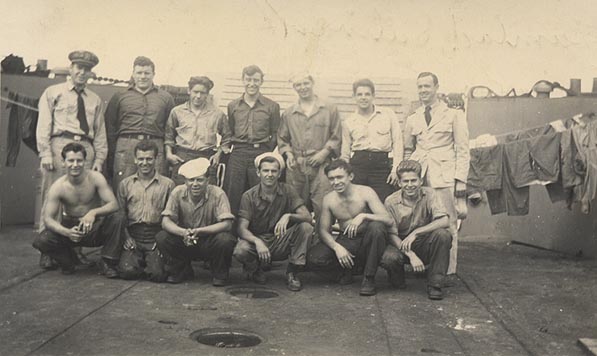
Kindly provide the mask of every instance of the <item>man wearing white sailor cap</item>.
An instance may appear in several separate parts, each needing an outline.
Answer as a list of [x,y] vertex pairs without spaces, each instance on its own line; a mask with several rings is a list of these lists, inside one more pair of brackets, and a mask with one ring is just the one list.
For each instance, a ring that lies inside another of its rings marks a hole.
[[171,193],[163,213],[162,226],[164,230],[156,236],[157,245],[164,257],[168,283],[180,283],[194,276],[191,261],[197,258],[209,262],[212,275],[212,285],[217,286],[224,286],[227,282],[233,249],[237,241],[230,232],[234,218],[230,211],[230,205],[227,197],[223,190],[218,187],[208,183],[210,161],[204,157],[185,162],[179,169],[179,174],[185,178],[185,184],[176,187]]
[[238,233],[241,238],[234,251],[234,256],[243,264],[245,272],[249,273],[253,281],[260,284],[267,283],[262,267],[270,262],[288,259],[288,264],[286,274],[286,281],[289,291],[299,291],[302,287],[301,281],[295,276],[306,263],[306,256],[313,232],[313,227],[311,223],[311,216],[304,202],[291,185],[277,181],[285,167],[284,159],[280,154],[273,152],[266,152],[256,157],[254,163],[261,183],[246,191],[242,196],[238,216],[239,220]]

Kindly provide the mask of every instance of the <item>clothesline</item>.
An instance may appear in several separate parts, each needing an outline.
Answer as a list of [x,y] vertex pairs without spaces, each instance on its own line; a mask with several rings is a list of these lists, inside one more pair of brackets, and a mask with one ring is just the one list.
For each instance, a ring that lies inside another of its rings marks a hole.
[[9,103],[15,105],[32,110],[37,111],[38,111],[38,108],[27,105],[14,100],[8,98],[3,96],[0,96],[0,98],[1,100]]

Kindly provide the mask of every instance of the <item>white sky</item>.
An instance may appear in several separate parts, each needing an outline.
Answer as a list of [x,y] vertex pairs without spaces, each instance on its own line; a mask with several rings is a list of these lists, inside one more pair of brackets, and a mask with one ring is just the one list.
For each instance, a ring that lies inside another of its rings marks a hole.
[[382,76],[413,78],[419,71],[432,71],[438,73],[443,91],[464,91],[472,85],[487,85],[501,95],[514,86],[518,92],[527,91],[537,80],[546,79],[568,86],[570,78],[582,78],[584,91],[591,90],[592,78],[597,76],[597,1],[454,0],[420,1],[388,0],[335,1],[233,0],[146,1],[136,0],[32,0],[26,1],[0,0],[2,12],[2,37],[0,55],[17,54],[24,57],[26,64],[34,64],[38,58],[48,59],[50,68],[68,65],[67,54],[73,49],[88,49],[99,55],[100,63],[94,70],[100,76],[128,79],[135,55],[146,55],[156,62],[156,83],[184,85],[190,75],[219,72],[240,72],[243,66],[252,63],[260,65],[266,73],[287,74],[307,69],[317,75],[349,77]]

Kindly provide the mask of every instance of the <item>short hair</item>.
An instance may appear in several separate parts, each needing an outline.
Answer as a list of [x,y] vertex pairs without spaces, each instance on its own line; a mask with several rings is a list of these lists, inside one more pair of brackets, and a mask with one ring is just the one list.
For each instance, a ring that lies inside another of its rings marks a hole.
[[309,79],[313,84],[315,83],[314,79],[312,75],[308,73],[298,73],[300,74],[293,75],[290,79],[290,81],[294,87],[294,83],[299,80],[305,78]]
[[84,147],[80,144],[76,142],[72,142],[65,145],[62,150],[61,153],[62,158],[65,159],[68,152],[72,152],[76,153],[81,152],[85,160],[87,156],[87,153]]
[[400,163],[396,169],[396,173],[399,179],[403,173],[411,172],[416,173],[419,178],[421,178],[421,176],[422,168],[420,163],[416,161],[412,160],[405,160]]
[[328,165],[324,168],[324,172],[326,176],[327,176],[330,171],[337,169],[343,169],[348,173],[346,174],[350,174],[354,171],[352,167],[349,163],[342,159],[338,159],[333,161]]
[[357,92],[358,87],[369,87],[371,90],[372,95],[375,95],[375,88],[374,84],[371,80],[367,78],[363,78],[358,80],[354,82],[352,86],[353,90],[353,95],[356,95],[356,90]]
[[261,76],[262,81],[264,77],[264,74],[260,67],[256,65],[250,65],[245,67],[244,67],[242,71],[241,78],[244,78],[245,75],[251,76],[257,73],[259,73]]
[[196,85],[202,85],[206,88],[208,92],[214,87],[214,83],[211,79],[206,76],[194,76],[189,79],[188,84],[189,89],[191,89]]
[[149,151],[153,151],[154,155],[154,158],[158,156],[159,149],[158,148],[157,144],[153,141],[145,139],[137,143],[134,148],[134,152],[135,158],[138,151],[145,151],[143,152]]
[[417,79],[419,79],[423,77],[431,76],[433,80],[435,86],[439,84],[438,78],[434,73],[430,72],[422,72],[418,75]]
[[149,66],[151,67],[153,72],[155,72],[155,65],[153,61],[147,57],[143,56],[139,56],[137,57],[136,57],[133,64],[133,68],[136,66]]
[[260,160],[258,168],[260,171],[262,163],[275,163],[278,165],[278,169],[281,170],[281,166],[279,161],[273,157],[265,157]]

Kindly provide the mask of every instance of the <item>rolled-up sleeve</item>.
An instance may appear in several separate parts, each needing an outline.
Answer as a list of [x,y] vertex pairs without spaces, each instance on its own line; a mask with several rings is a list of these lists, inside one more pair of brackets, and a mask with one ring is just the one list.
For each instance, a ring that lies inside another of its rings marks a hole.
[[330,135],[324,146],[326,148],[331,152],[332,152],[338,157],[340,156],[340,152],[342,137],[342,129],[340,116],[338,111],[336,107],[330,107]]
[[175,189],[170,195],[166,204],[166,206],[164,210],[161,215],[164,216],[168,216],[173,222],[178,223],[179,219],[179,212],[180,206],[179,202],[180,196]]
[[99,103],[96,109],[96,116],[94,121],[95,125],[94,129],[95,135],[93,140],[93,144],[95,151],[95,162],[99,164],[99,165],[103,164],[107,157],[108,153],[108,144],[107,140],[106,127],[104,115],[104,105],[100,98]]
[[288,121],[288,110],[281,114],[281,118],[280,125],[278,129],[277,136],[278,149],[281,154],[285,154],[292,151],[290,139],[290,132],[287,121]]
[[221,137],[220,146],[223,152],[226,153],[230,152],[230,147],[232,139],[232,134],[227,116],[222,112],[218,120],[218,133]]
[[164,144],[168,146],[173,147],[175,146],[175,139],[177,134],[176,129],[177,125],[178,127],[178,122],[175,109],[174,111],[173,109],[170,113],[166,123],[165,130],[165,135]]
[[223,191],[216,196],[216,217],[218,221],[234,219],[234,215],[231,213],[230,204],[226,195]]

